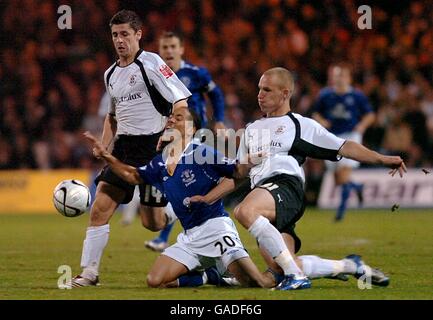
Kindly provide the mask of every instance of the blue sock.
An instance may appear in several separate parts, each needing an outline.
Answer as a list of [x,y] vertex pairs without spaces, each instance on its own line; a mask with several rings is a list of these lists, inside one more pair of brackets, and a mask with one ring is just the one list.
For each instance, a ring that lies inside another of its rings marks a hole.
[[203,277],[202,273],[197,271],[193,271],[179,277],[178,279],[179,287],[197,287],[203,285]]
[[272,274],[275,280],[276,285],[280,284],[284,279],[284,274],[281,274],[276,272],[270,268],[269,267],[266,271]]
[[160,239],[165,242],[168,242],[168,239],[174,224],[174,223],[167,225],[160,233],[158,237]]
[[205,272],[208,278],[207,283],[213,285],[219,286],[224,284],[224,282],[222,279],[222,277],[218,271],[216,267],[210,267],[205,270]]
[[352,182],[348,182],[350,183],[346,183],[350,186],[351,189],[355,189],[358,192],[362,191],[363,185],[363,184]]
[[348,184],[343,184],[341,187],[341,201],[337,211],[336,220],[341,220],[343,217],[345,213],[347,206],[347,202],[350,195],[350,192],[351,188],[350,183],[346,183]]

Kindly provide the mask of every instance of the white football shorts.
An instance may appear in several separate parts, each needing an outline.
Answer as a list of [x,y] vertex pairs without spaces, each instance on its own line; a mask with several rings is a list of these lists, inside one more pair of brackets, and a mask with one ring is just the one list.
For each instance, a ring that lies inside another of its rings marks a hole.
[[235,225],[232,219],[228,217],[220,217],[207,220],[201,225],[180,233],[177,238],[177,242],[164,250],[163,254],[185,265],[190,271],[195,269],[216,266],[219,272],[223,274],[231,263],[239,259],[249,256],[242,243]]
[[[331,171],[335,171],[337,168],[344,167],[358,168],[361,164],[357,161],[343,157],[341,160],[336,162],[327,160],[325,161],[327,169]],[[358,143],[362,143],[362,135],[358,132],[353,131],[355,132],[350,132],[341,134],[336,136],[345,140],[349,140],[354,141]]]

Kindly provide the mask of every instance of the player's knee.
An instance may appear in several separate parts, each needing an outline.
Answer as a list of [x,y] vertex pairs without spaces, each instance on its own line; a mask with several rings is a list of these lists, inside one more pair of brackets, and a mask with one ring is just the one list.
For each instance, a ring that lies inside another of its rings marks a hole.
[[342,185],[350,181],[351,168],[343,167],[342,168],[336,171],[335,174],[335,181],[336,185]]
[[142,220],[142,226],[147,229],[153,232],[157,232],[162,230],[164,228],[155,223],[152,223],[148,221]]
[[165,212],[163,208],[158,208],[142,207],[140,210],[140,214],[142,226],[147,229],[153,232],[157,232],[162,230],[166,225],[166,221]]
[[112,213],[106,208],[101,207],[98,203],[95,202],[95,203],[92,207],[90,214],[90,225],[93,226],[103,225],[108,223]]
[[153,232],[157,232],[162,230],[164,228],[165,224],[159,222],[148,218],[148,217],[142,215],[141,218],[141,222],[143,227]]
[[237,221],[238,219],[238,222],[241,216],[241,205],[238,205],[234,208],[233,213],[233,214]]
[[234,210],[234,215],[235,217],[242,225],[249,224],[249,222],[254,214],[253,214],[255,211],[253,207],[249,205],[241,204],[239,204]]
[[335,178],[335,184],[338,186],[342,185],[342,184],[346,183],[345,179],[341,177],[337,176]]
[[146,279],[148,287],[154,288],[158,288],[162,286],[163,282],[163,278],[157,275],[150,273],[149,272]]

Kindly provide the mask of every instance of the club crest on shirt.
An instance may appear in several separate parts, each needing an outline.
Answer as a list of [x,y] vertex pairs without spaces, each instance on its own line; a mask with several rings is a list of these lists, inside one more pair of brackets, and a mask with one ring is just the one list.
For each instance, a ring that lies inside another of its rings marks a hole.
[[170,67],[164,64],[159,67],[159,70],[167,80],[169,78],[174,74],[173,72],[170,68]]
[[348,105],[353,105],[355,102],[353,97],[351,96],[347,96],[345,99],[345,103]]
[[331,114],[334,118],[338,119],[342,119],[349,120],[352,116],[352,115],[346,108],[343,103],[339,103],[335,105],[331,112]]
[[181,175],[182,180],[186,187],[187,187],[193,183],[196,182],[195,175],[191,169],[186,169],[188,170],[184,170]]
[[135,75],[131,75],[129,81],[129,85],[131,86],[135,85],[136,81],[136,77],[138,76]]
[[275,134],[279,135],[280,134],[284,133],[284,132],[286,128],[287,127],[283,125],[279,125],[281,126],[278,126],[275,132]]
[[186,197],[185,199],[184,197],[183,204],[183,205],[189,208],[190,206],[190,197]]

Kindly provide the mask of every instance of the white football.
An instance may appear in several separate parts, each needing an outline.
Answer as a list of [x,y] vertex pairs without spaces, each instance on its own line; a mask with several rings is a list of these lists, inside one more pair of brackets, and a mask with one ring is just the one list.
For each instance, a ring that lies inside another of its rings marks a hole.
[[91,200],[90,192],[87,186],[81,181],[71,179],[73,180],[64,180],[59,183],[55,188],[53,194],[53,201],[54,205],[58,212],[67,217],[75,217],[79,216],[85,212],[89,208]]

